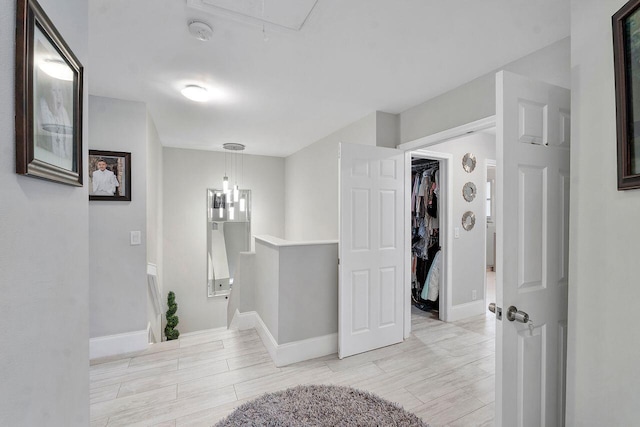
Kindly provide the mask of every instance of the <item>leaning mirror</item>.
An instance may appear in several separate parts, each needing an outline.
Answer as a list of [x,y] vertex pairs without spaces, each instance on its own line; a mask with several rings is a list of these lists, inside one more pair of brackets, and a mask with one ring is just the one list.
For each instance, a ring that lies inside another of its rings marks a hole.
[[232,287],[236,264],[240,252],[249,251],[251,246],[251,190],[239,190],[236,196],[233,191],[225,193],[221,190],[213,189],[207,189],[207,289],[208,297],[227,295]]

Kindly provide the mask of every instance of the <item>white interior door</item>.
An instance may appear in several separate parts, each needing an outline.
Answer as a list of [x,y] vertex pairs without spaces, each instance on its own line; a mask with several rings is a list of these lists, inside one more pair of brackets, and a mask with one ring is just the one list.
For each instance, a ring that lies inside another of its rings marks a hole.
[[[496,426],[555,426],[564,424],[566,343],[569,192],[570,92],[565,89],[535,81],[503,71],[496,76],[497,170],[497,306],[502,307],[502,320],[497,320],[496,337]],[[533,326],[506,319],[510,305],[530,315]]]
[[340,358],[397,343],[403,341],[403,322],[405,293],[404,274],[404,153],[395,149],[340,143],[339,222],[339,354]]

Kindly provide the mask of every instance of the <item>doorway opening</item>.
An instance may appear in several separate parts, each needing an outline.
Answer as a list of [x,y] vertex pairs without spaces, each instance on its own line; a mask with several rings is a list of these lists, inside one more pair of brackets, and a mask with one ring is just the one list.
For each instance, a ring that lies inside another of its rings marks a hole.
[[411,163],[411,300],[414,307],[439,317],[439,310],[440,278],[442,274],[442,247],[440,241],[440,217],[438,213],[438,202],[440,190],[440,162],[435,159],[431,159],[420,156],[412,156]]
[[[452,322],[486,314],[489,302],[495,301],[495,219],[496,193],[495,189],[496,153],[496,141],[494,128],[485,128],[480,131],[469,132],[442,140],[435,140],[409,152],[412,167],[410,203],[411,207],[411,249],[410,254],[412,307],[428,312],[431,318]],[[437,198],[437,215],[431,218],[427,210],[428,220],[422,221],[420,214],[422,210],[416,207],[421,200],[426,208],[433,198]],[[430,186],[428,191],[418,185],[424,169],[432,177],[423,179]],[[429,267],[426,273],[419,268],[424,264]],[[424,246],[420,240],[423,235],[428,237]],[[439,166],[434,174],[433,162]],[[421,261],[420,255],[425,257],[427,261]],[[431,238],[435,233],[439,239]]]

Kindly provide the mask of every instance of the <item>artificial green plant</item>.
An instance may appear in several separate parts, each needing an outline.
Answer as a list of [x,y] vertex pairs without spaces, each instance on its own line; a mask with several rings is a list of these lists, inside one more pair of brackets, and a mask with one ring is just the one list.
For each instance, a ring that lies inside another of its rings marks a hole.
[[175,301],[175,295],[173,291],[169,291],[168,296],[167,303],[168,309],[166,313],[166,326],[164,330],[165,334],[167,340],[173,340],[179,338],[180,332],[175,328],[179,322],[179,318],[175,314],[177,310],[177,304]]

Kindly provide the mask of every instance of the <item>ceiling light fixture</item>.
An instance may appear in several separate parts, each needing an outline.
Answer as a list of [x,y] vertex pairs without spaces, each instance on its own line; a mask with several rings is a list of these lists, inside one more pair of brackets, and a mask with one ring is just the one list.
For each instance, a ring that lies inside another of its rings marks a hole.
[[209,92],[206,88],[196,85],[188,85],[181,90],[181,93],[187,98],[193,101],[198,102],[205,102],[209,100],[210,96]]

